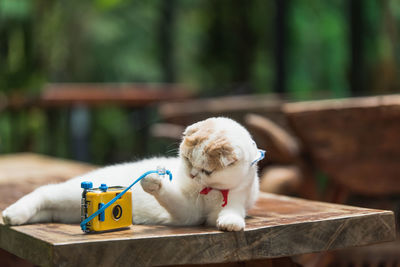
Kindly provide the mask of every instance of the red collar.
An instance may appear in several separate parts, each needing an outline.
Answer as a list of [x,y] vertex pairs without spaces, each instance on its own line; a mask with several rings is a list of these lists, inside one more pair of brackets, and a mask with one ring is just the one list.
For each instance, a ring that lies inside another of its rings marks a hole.
[[[228,200],[228,196],[229,190],[227,189],[223,190],[217,189],[215,189],[220,191],[223,197],[223,202],[222,207],[225,207],[227,204]],[[200,194],[207,195],[210,191],[214,189],[215,188],[208,187],[206,187],[200,191]]]

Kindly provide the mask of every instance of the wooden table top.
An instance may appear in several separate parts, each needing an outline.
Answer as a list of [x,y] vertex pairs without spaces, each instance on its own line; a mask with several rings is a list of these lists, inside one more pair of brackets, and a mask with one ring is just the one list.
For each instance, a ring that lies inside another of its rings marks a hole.
[[[125,230],[98,234],[84,234],[80,229],[79,225],[50,223],[8,227],[4,225],[0,216],[0,248],[38,265],[45,266],[142,266],[214,263],[276,258],[349,247],[365,245],[393,240],[395,236],[394,216],[392,212],[325,203],[262,193],[256,205],[248,214],[246,230],[239,232],[222,232],[210,227],[175,227],[134,225]],[[11,159],[18,162],[22,169],[33,171],[45,170],[44,166],[54,165],[52,171],[42,172],[42,176],[36,176],[39,181],[24,191],[29,191],[41,184],[65,180],[69,176],[92,169],[93,166],[29,154],[0,157],[0,170],[10,163]],[[17,191],[21,188],[15,180],[0,177],[1,187],[9,191]],[[4,209],[4,203],[11,203],[20,197],[16,194],[7,194],[8,198],[0,193],[0,209]],[[61,173],[70,173],[56,175],[58,167]],[[9,171],[9,177],[18,171]],[[61,166],[68,166],[69,172]],[[26,177],[22,176],[21,181],[26,181]]]
[[282,257],[369,244],[393,240],[395,236],[394,216],[392,212],[323,203],[263,193],[250,213],[245,231],[239,232],[222,232],[210,227],[178,227],[134,225],[126,230],[97,234],[83,234],[78,225],[49,223],[8,227],[4,225],[0,218],[0,247],[20,257],[39,265],[48,266],[146,266],[180,264],[197,264],[249,260],[254,259]]

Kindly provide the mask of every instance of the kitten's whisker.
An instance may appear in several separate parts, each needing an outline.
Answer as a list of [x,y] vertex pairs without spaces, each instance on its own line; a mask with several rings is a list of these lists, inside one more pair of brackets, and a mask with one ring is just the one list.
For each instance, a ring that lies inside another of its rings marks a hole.
[[173,142],[167,146],[167,149],[170,150],[171,148],[174,149],[179,149],[179,146],[180,142]]
[[179,142],[174,142],[170,144],[169,144],[166,149],[166,152],[164,152],[168,155],[175,154],[173,155],[178,155],[179,147]]
[[166,152],[167,156],[168,155],[172,154],[177,155],[179,151],[179,148],[173,148],[167,151]]
[[169,148],[173,146],[178,147],[180,143],[181,142],[173,142],[166,147]]

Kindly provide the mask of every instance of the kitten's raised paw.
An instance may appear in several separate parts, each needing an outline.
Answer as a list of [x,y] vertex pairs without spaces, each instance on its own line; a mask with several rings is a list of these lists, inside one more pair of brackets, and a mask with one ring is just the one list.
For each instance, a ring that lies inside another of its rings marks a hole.
[[227,214],[220,216],[217,220],[217,226],[219,230],[228,231],[239,231],[243,230],[245,226],[245,222],[243,218],[235,214]]
[[151,194],[155,194],[158,193],[162,186],[162,182],[160,178],[159,178],[157,174],[150,174],[145,178],[141,180],[141,185],[144,191]]
[[26,223],[27,223],[30,218],[29,213],[23,208],[13,205],[3,211],[2,214],[3,220],[5,224],[10,225],[20,225]]

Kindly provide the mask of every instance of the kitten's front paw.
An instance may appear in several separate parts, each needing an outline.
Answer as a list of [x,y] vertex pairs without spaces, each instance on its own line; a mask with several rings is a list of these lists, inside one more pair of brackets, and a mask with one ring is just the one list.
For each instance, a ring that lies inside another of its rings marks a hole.
[[162,182],[160,178],[159,178],[157,174],[150,174],[145,178],[141,180],[141,185],[144,191],[151,194],[155,194],[158,193],[162,186]]
[[2,213],[3,220],[5,224],[10,225],[20,225],[28,222],[29,218],[30,220],[30,215],[28,211],[26,211],[23,207],[19,207],[16,205],[11,205],[11,206],[4,210]]
[[219,230],[228,231],[240,231],[244,229],[245,225],[245,223],[244,218],[240,217],[239,215],[233,214],[226,214],[219,217],[218,216],[217,222],[217,226]]

